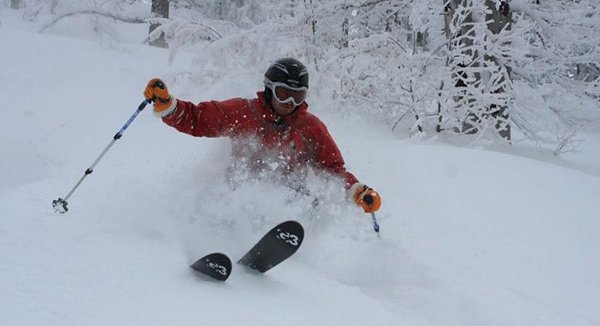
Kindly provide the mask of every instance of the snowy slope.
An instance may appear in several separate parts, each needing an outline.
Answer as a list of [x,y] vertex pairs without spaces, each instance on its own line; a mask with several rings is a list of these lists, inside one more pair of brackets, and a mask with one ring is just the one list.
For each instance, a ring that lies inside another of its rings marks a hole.
[[[178,133],[144,111],[70,200],[70,211],[64,215],[55,214],[49,205],[53,199],[64,196],[140,103],[142,89],[149,77],[162,76],[170,82],[172,92],[196,100],[251,95],[260,85],[259,67],[250,67],[233,83],[194,84],[184,78],[193,65],[183,54],[169,66],[167,51],[103,39],[94,40],[36,33],[11,10],[4,10],[0,32],[2,42],[0,84],[2,90],[0,184],[0,325],[271,325],[275,324],[312,325],[600,325],[600,271],[600,202],[596,199],[600,185],[600,140],[590,133],[584,153],[559,159],[520,145],[496,150],[454,147],[435,140],[427,142],[400,140],[384,129],[356,117],[341,118],[327,109],[326,99],[311,99],[311,104],[330,128],[352,172],[381,192],[385,202],[379,215],[383,239],[375,237],[368,216],[345,204],[341,195],[332,194],[316,218],[305,217],[309,198],[287,204],[288,192],[269,185],[246,185],[232,193],[223,182],[223,163],[227,161],[228,141],[223,139],[196,139]],[[273,225],[287,219],[298,219],[308,231],[302,249],[288,261],[261,276],[234,265],[234,273],[226,283],[209,282],[193,274],[187,265],[206,253],[222,250],[236,260]]]

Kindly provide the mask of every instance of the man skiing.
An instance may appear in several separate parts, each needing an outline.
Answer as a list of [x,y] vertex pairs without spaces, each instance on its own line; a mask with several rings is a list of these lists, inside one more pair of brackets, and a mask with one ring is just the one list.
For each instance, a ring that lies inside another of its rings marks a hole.
[[317,173],[325,171],[343,178],[348,196],[367,213],[373,213],[381,207],[381,197],[377,192],[357,180],[355,176],[344,167],[345,163],[337,146],[323,122],[314,115],[308,112],[308,105],[305,100],[308,89],[308,70],[302,63],[292,58],[284,58],[276,61],[269,67],[264,76],[265,91],[257,92],[257,97],[253,99],[234,98],[222,101],[207,101],[196,104],[172,97],[163,81],[157,78],[150,80],[144,91],[145,98],[154,101],[154,115],[162,118],[163,122],[182,132],[198,137],[229,137],[232,141],[232,166],[227,170],[231,178],[241,169],[261,175],[268,174],[298,190],[303,188],[303,180],[310,166]]

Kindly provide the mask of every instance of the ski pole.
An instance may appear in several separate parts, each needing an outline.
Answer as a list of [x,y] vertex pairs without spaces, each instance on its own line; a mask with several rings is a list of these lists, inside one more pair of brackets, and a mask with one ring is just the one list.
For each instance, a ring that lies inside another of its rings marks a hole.
[[80,185],[87,176],[92,173],[94,168],[113,145],[116,141],[122,137],[122,135],[125,131],[138,115],[146,106],[153,101],[149,99],[146,99],[139,105],[137,109],[133,114],[123,126],[113,137],[111,141],[104,149],[88,169],[86,169],[83,175],[75,185],[64,198],[60,198],[53,200],[52,205],[55,211],[63,214],[68,211],[68,203],[67,201],[70,197]]
[[371,213],[371,215],[373,223],[373,228],[374,230],[377,234],[379,236],[380,227],[377,221],[377,219],[375,213]]

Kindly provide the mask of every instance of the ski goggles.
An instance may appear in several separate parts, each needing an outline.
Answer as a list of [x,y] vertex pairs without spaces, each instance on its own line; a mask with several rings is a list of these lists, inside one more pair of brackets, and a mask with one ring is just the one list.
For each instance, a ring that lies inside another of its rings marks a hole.
[[291,102],[296,106],[298,106],[304,102],[307,94],[308,88],[306,87],[293,87],[281,82],[273,82],[265,77],[265,85],[271,90],[274,97],[278,102],[283,104]]

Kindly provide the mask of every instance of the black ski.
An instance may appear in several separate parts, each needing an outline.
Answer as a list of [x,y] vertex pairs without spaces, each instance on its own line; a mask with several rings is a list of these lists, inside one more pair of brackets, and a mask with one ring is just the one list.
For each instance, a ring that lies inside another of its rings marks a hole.
[[195,270],[202,273],[221,281],[225,281],[229,276],[231,274],[232,266],[231,260],[224,254],[220,253],[212,253],[201,258],[194,263],[190,267]]
[[304,231],[301,225],[295,221],[287,221],[278,225],[272,229],[251,249],[237,262],[241,264],[257,270],[263,273],[277,265],[289,257],[297,251],[303,241]]

